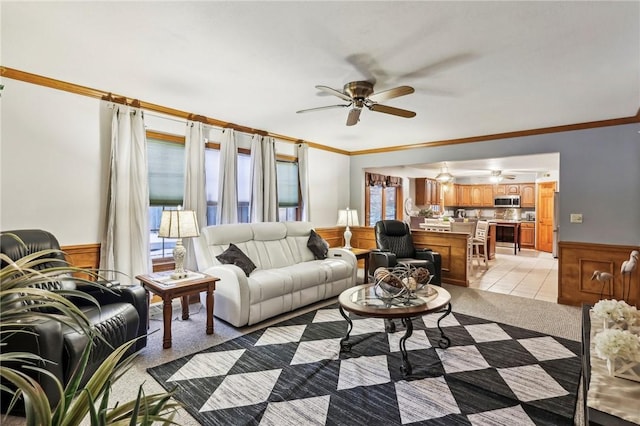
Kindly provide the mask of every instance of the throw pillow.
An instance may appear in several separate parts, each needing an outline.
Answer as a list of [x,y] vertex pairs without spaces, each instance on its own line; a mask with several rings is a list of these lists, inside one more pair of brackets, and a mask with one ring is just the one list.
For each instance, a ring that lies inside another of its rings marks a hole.
[[307,243],[307,247],[312,251],[316,259],[325,259],[327,256],[329,245],[320,235],[315,232],[316,231],[312,229]]
[[232,243],[230,243],[229,247],[222,253],[216,257],[221,263],[226,264],[233,264],[241,268],[248,277],[256,267],[256,266],[247,255],[243,253],[237,246]]

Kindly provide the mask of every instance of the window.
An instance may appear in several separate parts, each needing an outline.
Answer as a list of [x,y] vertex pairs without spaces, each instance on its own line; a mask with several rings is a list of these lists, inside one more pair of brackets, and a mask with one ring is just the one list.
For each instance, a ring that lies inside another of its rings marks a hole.
[[[205,151],[205,170],[206,178],[205,189],[207,197],[207,225],[215,225],[217,222],[218,185],[219,179],[220,152],[218,149],[207,148]],[[250,220],[249,201],[250,203],[251,184],[250,155],[241,153],[237,158],[237,176],[238,202],[237,211],[239,223],[248,223]]]
[[294,162],[277,161],[276,165],[277,169],[277,186],[279,214],[279,221],[292,221],[299,220],[300,202],[298,164]]
[[365,181],[367,185],[365,189],[365,222],[367,226],[374,226],[376,222],[382,220],[399,219],[401,210],[399,204],[402,199],[402,193],[401,178],[367,173],[365,176]]
[[[149,170],[149,212],[151,255],[152,259],[171,257],[176,240],[158,237],[162,211],[166,209],[174,209],[183,204],[185,151],[184,140],[177,136],[150,132],[147,135],[147,143]],[[299,220],[300,205],[298,167],[294,159],[287,157],[287,161],[277,160],[277,182],[279,217],[281,221],[290,221]],[[217,221],[218,187],[219,181],[220,152],[216,144],[207,144],[205,151],[205,189],[207,200],[206,223],[199,226],[215,225]],[[250,222],[251,166],[250,152],[243,149],[238,153],[237,174],[238,200],[238,220],[241,224]]]
[[166,209],[174,209],[183,203],[184,177],[184,145],[155,139],[147,139],[147,147],[149,182],[149,214],[151,258],[159,258],[170,257],[176,241],[158,237],[162,211]]

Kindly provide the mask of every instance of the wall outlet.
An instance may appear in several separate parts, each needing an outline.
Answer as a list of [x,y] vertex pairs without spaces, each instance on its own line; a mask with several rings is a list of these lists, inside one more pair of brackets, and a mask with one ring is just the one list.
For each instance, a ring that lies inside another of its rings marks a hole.
[[573,223],[582,223],[583,221],[583,215],[581,214],[570,214],[570,222]]

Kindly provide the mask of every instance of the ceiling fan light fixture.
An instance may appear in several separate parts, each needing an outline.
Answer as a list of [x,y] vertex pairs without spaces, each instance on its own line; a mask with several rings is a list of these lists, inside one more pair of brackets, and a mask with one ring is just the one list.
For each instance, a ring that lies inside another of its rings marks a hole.
[[498,183],[502,181],[504,177],[503,176],[500,170],[495,170],[491,172],[491,176],[489,178],[490,182],[494,183]]
[[365,107],[372,111],[396,116],[406,118],[411,118],[416,116],[416,112],[377,103],[378,102],[414,93],[415,90],[409,86],[401,86],[375,93],[374,92],[374,82],[366,81],[356,81],[345,84],[342,91],[336,90],[324,85],[316,85],[317,89],[329,94],[333,95],[349,103],[348,104],[336,105],[332,105],[301,110],[296,111],[296,113],[302,113],[327,109],[338,108],[349,108],[349,115],[347,119],[346,125],[351,126],[357,124],[361,110]]

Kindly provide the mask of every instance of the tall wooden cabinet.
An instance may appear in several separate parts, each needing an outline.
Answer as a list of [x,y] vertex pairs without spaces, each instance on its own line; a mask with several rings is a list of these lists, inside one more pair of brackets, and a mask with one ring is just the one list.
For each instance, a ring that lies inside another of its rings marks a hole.
[[416,178],[415,181],[415,204],[420,206],[433,205],[438,205],[440,202],[440,182],[433,179],[425,178]]

